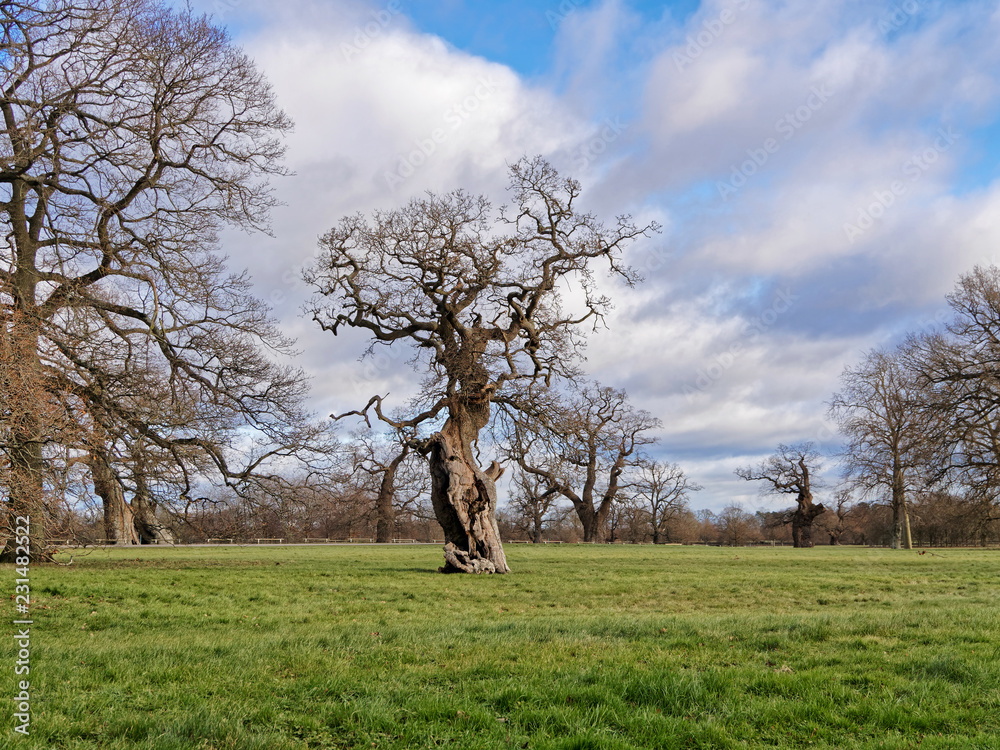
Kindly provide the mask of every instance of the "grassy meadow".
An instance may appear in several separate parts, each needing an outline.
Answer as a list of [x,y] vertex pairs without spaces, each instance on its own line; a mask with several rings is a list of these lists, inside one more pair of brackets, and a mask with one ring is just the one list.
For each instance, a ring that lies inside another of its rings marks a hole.
[[[91,552],[67,565],[32,568],[31,735],[14,734],[8,713],[0,748],[255,748],[266,750],[318,748],[1000,748],[1000,552],[945,549],[929,553],[844,548],[803,550],[669,547],[509,545],[512,575],[491,577],[443,576],[434,572],[442,560],[439,547],[150,548]],[[0,649],[7,695],[14,697],[14,645],[8,636]],[[15,571],[0,565],[13,599]]]

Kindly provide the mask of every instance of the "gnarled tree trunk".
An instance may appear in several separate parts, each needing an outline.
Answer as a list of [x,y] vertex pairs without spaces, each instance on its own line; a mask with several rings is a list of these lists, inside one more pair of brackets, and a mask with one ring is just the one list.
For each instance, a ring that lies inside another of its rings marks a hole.
[[105,538],[110,543],[128,545],[136,545],[140,543],[139,536],[136,530],[134,514],[124,495],[124,490],[118,477],[111,466],[106,453],[102,450],[92,449],[88,460],[95,491],[102,499],[104,508],[104,518]]
[[171,530],[158,521],[156,513],[157,504],[151,495],[146,476],[145,466],[140,452],[133,452],[133,456],[136,487],[132,502],[132,509],[134,517],[134,527],[140,544],[174,544],[174,537]]
[[174,537],[170,530],[158,521],[156,517],[156,505],[148,498],[137,494],[133,499],[134,528],[140,544],[174,544]]
[[812,535],[812,526],[815,518],[827,511],[823,504],[813,505],[811,494],[800,494],[797,499],[797,508],[792,514],[791,521],[792,525],[793,547],[799,547],[810,548],[814,546]]
[[432,436],[429,442],[429,461],[432,484],[431,497],[436,517],[445,533],[445,563],[440,572],[489,573],[509,573],[495,515],[497,500],[495,482],[503,470],[496,461],[485,471],[479,467],[472,453],[472,443],[488,418],[488,401],[474,406],[464,403],[453,407],[442,430]]

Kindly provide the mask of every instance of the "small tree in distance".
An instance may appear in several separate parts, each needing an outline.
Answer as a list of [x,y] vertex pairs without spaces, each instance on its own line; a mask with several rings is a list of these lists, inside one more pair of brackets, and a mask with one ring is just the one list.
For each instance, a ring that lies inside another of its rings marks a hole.
[[351,460],[354,479],[366,493],[374,498],[375,543],[390,543],[395,530],[397,515],[416,503],[419,497],[426,489],[426,473],[420,473],[424,468],[419,456],[412,451],[411,436],[397,432],[381,434],[361,434],[354,436]]
[[714,517],[714,522],[718,537],[719,543],[729,546],[742,546],[759,538],[759,528],[756,516],[739,505],[734,503],[727,506]]
[[512,511],[511,518],[512,526],[521,527],[532,543],[537,544],[543,542],[543,534],[550,519],[558,510],[558,503],[561,498],[558,488],[547,486],[541,478],[520,470],[516,474],[512,489],[513,493],[509,501],[509,507]]
[[813,502],[812,488],[813,484],[812,471],[818,468],[820,456],[810,442],[791,446],[779,445],[777,452],[754,467],[742,467],[735,470],[736,475],[748,481],[761,481],[765,483],[762,493],[775,495],[792,494],[796,496],[796,507],[787,512],[786,517],[792,527],[794,547],[812,547],[812,525],[817,516],[827,511],[824,506]]
[[652,542],[656,544],[672,541],[671,534],[672,522],[688,512],[688,496],[690,492],[698,491],[703,488],[689,479],[679,465],[653,460],[647,460],[640,463],[637,477],[633,485],[635,496],[649,516],[650,524],[652,528]]
[[[631,406],[626,391],[586,382],[576,384],[569,394],[519,394],[507,402],[514,407],[513,419],[515,440],[511,441],[510,457],[517,463],[521,471],[539,478],[548,490],[554,490],[571,502],[583,527],[585,542],[604,542],[606,537],[608,521],[626,480],[625,472],[642,459],[642,449],[657,439],[650,432],[660,426],[660,421],[647,412]],[[543,444],[545,450],[535,451],[519,450],[527,442]]]

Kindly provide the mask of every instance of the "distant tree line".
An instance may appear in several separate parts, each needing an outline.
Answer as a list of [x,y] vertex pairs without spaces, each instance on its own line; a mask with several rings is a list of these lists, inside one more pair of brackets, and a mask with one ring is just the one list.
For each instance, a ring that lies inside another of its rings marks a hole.
[[[171,529],[172,540],[179,544],[223,540],[252,544],[260,540],[283,540],[287,543],[358,540],[376,542],[380,517],[373,493],[366,496],[346,483],[340,490],[313,497],[309,502],[279,503],[272,495],[258,504],[221,492],[194,510],[183,523],[175,522]],[[622,497],[609,515],[604,543],[641,544],[696,544],[726,546],[769,545],[794,546],[792,530],[785,517],[787,511],[752,511],[734,503],[717,512],[692,508],[688,502],[674,504],[667,521],[659,525],[637,497]],[[1000,544],[1000,521],[987,519],[964,499],[942,492],[916,493],[909,504],[913,547],[983,546]],[[887,547],[892,545],[893,529],[892,509],[889,503],[863,500],[833,507],[814,523],[813,538],[815,545],[857,545]],[[513,502],[498,510],[498,526],[504,541],[585,543],[585,529],[569,504],[556,504],[539,523]],[[422,502],[394,509],[390,539],[443,543],[443,533],[425,494]],[[53,529],[53,538],[88,543],[102,542],[104,532],[100,503],[88,502],[75,505],[59,517],[64,526]]]

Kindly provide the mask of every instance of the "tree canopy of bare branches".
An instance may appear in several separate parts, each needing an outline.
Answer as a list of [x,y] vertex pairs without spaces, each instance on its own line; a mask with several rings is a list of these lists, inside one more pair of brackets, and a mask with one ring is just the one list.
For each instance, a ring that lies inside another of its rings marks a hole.
[[701,486],[692,481],[677,464],[651,460],[639,462],[638,471],[631,488],[635,498],[639,501],[644,511],[648,512],[652,533],[652,540],[654,544],[671,541],[671,526],[674,521],[689,511],[688,502],[690,493],[702,490]]
[[373,507],[376,531],[375,542],[386,543],[391,541],[398,513],[405,511],[418,511],[420,497],[426,493],[426,468],[412,447],[412,435],[405,431],[393,431],[371,434],[362,433],[355,435],[352,441],[352,459],[354,479],[367,495],[374,499]]
[[971,501],[979,505],[984,516],[1000,517],[997,507],[1000,503],[1000,268],[978,267],[960,278],[955,291],[947,297],[955,316],[943,332],[914,337],[910,343],[908,365],[921,387],[925,389],[926,409],[935,426],[933,433],[938,454],[936,478],[944,482],[955,482],[967,489]]
[[547,491],[556,491],[573,504],[584,530],[584,542],[604,541],[608,517],[622,487],[626,470],[640,462],[643,448],[655,442],[651,431],[660,426],[660,421],[647,412],[631,406],[625,391],[583,382],[568,394],[523,392],[508,400],[510,423],[509,434],[510,458],[518,463],[521,471],[543,480]]

